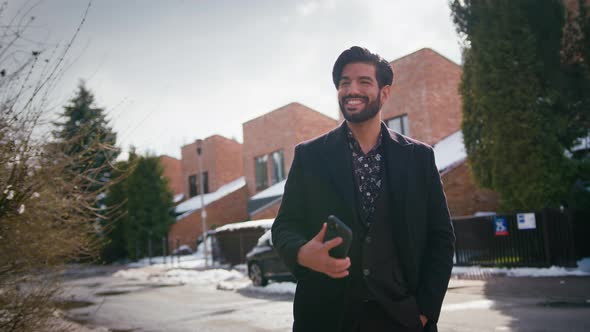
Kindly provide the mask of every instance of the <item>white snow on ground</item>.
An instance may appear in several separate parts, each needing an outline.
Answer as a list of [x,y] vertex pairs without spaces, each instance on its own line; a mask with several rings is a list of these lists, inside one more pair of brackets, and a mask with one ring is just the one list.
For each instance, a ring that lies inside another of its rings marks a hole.
[[471,301],[459,303],[449,304],[444,304],[441,311],[457,311],[471,309],[489,309],[493,307],[495,301],[487,300],[478,300],[474,301]]
[[[236,266],[232,269],[213,268],[206,270],[196,270],[195,267],[201,269],[205,266],[201,254],[203,246],[201,245],[197,255],[183,256],[180,264],[174,263],[149,265],[136,263],[128,265],[129,269],[118,271],[113,276],[149,282],[172,284],[181,284],[194,285],[198,287],[214,287],[221,290],[255,292],[269,294],[295,294],[296,284],[292,282],[272,282],[265,287],[254,287],[247,276],[247,268],[244,264]],[[465,274],[486,275],[502,275],[510,277],[548,277],[571,276],[590,276],[590,257],[578,261],[578,268],[563,268],[559,267],[541,268],[499,268],[469,267],[453,267],[453,275]],[[445,305],[445,310],[449,311],[469,309],[487,309],[493,306],[493,301],[475,301],[458,304]],[[162,259],[158,257],[155,261]]]
[[244,222],[227,224],[223,226],[216,228],[216,232],[228,231],[232,231],[245,228],[259,228],[270,229],[275,219],[263,219],[261,220],[248,221]]
[[454,266],[452,272],[453,275],[504,275],[510,277],[548,277],[571,276],[590,276],[590,258],[585,258],[577,262],[579,267],[575,268],[568,268],[553,266],[546,268],[530,268],[526,267],[518,268],[491,268],[475,266],[471,267]]
[[[245,177],[241,177],[237,179],[220,187],[217,191],[210,193],[205,194],[203,197],[205,204],[208,205],[229,194],[238,190],[246,185]],[[194,211],[201,208],[201,195],[197,195],[176,206],[175,210],[176,214],[182,214],[175,219],[179,220],[185,217]]]
[[[204,244],[202,241],[197,248],[197,251],[191,255],[177,256],[172,257],[168,256],[165,257],[161,256],[151,258],[151,266],[160,267],[168,267],[187,268],[205,268],[204,251]],[[149,258],[144,258],[136,262],[126,265],[131,268],[138,268],[150,266],[150,262]],[[211,242],[207,240],[208,252],[211,253]],[[211,258],[209,258],[210,265],[219,266],[219,264],[211,264]]]
[[454,164],[463,160],[467,157],[463,141],[463,136],[462,131],[458,131],[443,139],[434,145],[433,150],[434,148],[435,159],[438,170],[441,172]]
[[205,286],[215,286],[220,282],[235,280],[244,280],[244,275],[236,270],[214,269],[201,271],[184,269],[172,269],[168,270],[160,268],[148,267],[143,268],[123,270],[113,273],[113,276],[142,281],[148,281],[160,283],[175,284],[187,284]]
[[253,200],[272,197],[279,196],[283,195],[284,191],[284,187],[286,182],[286,179],[279,182],[260,192],[250,198],[252,200]]

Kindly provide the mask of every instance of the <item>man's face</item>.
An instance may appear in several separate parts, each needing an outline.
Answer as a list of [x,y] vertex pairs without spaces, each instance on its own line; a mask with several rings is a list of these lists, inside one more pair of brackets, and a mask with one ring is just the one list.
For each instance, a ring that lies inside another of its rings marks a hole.
[[350,63],[343,68],[341,77],[338,87],[338,98],[341,112],[346,120],[350,122],[357,123],[364,122],[376,116],[387,96],[389,86],[385,86],[380,90],[378,84],[376,77],[376,69],[374,65],[363,63]]

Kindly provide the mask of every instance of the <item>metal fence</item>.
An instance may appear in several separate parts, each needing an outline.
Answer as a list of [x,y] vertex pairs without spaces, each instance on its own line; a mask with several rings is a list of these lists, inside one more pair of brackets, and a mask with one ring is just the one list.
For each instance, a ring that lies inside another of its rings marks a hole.
[[262,228],[245,228],[236,230],[217,232],[214,235],[219,249],[218,254],[213,257],[216,262],[227,263],[233,265],[242,264],[246,262],[245,257],[248,252],[253,249],[257,242],[259,237],[263,235],[266,229]]
[[545,267],[554,265],[567,267],[576,265],[576,256],[572,226],[572,219],[569,213],[550,209],[547,209],[534,213],[534,217],[514,214],[478,217],[453,218],[456,238],[456,265],[515,266]]

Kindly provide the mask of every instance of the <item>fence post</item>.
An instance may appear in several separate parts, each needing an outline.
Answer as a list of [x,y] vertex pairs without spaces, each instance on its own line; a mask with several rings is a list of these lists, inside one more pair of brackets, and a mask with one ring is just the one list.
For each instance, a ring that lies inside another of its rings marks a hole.
[[549,232],[548,227],[549,229],[549,224],[547,216],[546,209],[543,209],[541,213],[543,222],[543,239],[545,252],[545,256],[546,266],[549,267],[551,266],[551,256],[550,249]]
[[163,258],[163,262],[165,266],[167,262],[166,241],[166,237],[163,236],[162,238],[162,242]]

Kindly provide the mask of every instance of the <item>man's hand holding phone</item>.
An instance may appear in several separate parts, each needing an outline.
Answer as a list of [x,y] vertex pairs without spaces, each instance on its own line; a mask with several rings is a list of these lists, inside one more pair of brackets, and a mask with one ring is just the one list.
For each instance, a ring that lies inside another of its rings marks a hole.
[[324,243],[324,238],[326,234],[327,224],[323,223],[322,228],[318,234],[299,249],[297,257],[297,260],[299,264],[315,271],[323,273],[333,278],[343,278],[349,275],[348,269],[351,263],[349,257],[343,258],[332,258],[329,253],[331,249],[336,247],[342,243],[343,239],[339,237],[334,238]]

